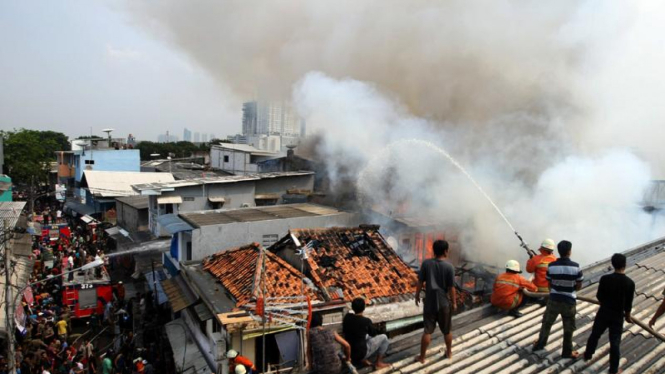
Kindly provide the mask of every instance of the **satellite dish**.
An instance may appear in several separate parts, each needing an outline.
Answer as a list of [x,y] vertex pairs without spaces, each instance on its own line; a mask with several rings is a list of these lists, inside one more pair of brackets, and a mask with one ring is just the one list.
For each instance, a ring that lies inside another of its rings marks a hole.
[[108,129],[103,129],[102,132],[106,132],[107,134],[115,130],[111,128],[106,128]]

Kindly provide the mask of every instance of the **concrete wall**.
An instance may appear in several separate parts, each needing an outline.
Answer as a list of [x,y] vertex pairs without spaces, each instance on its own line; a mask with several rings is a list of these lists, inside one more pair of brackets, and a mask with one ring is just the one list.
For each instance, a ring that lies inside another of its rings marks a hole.
[[114,150],[86,150],[85,154],[75,155],[75,178],[76,182],[80,182],[86,167],[85,160],[95,160],[94,165],[90,165],[92,170],[101,171],[123,171],[140,172],[140,152],[138,149],[128,150]]
[[148,229],[148,209],[137,209],[131,206],[118,201],[116,201],[117,223],[130,232],[134,233]]
[[276,193],[280,194],[280,199],[277,203],[283,203],[281,195],[290,189],[308,190],[312,191],[314,187],[314,174],[309,175],[285,177],[270,179],[263,179],[256,181],[256,194],[263,194]]
[[280,204],[284,202],[281,197],[288,189],[312,190],[314,183],[314,175],[305,175],[303,176],[294,176],[229,183],[201,185],[182,187],[177,188],[173,191],[165,191],[160,195],[153,195],[149,196],[150,224],[150,229],[156,237],[166,235],[156,222],[157,217],[162,214],[163,205],[155,207],[157,199],[161,197],[180,196],[184,199],[182,204],[175,204],[174,213],[182,213],[214,209],[208,198],[212,196],[222,197],[226,200],[221,209],[232,209],[256,206],[255,194],[278,194],[281,198],[276,203]]
[[[263,244],[264,236],[269,235],[281,238],[287,234],[290,229],[303,228],[321,228],[337,226],[343,226],[352,227],[361,224],[360,214],[341,212],[339,214],[323,216],[315,216],[253,222],[243,222],[201,227],[192,231],[192,260],[200,260],[222,250],[240,246],[255,242]],[[181,255],[185,247],[179,247]]]

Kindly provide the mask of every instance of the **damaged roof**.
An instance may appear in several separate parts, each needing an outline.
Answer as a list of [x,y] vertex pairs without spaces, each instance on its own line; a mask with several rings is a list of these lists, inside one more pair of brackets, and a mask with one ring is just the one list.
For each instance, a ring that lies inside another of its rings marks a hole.
[[303,287],[302,273],[274,254],[263,249],[261,245],[256,243],[237,248],[220,252],[207,258],[203,262],[203,269],[209,272],[219,281],[235,300],[237,308],[253,301],[262,294],[261,278],[262,274],[262,263],[265,256],[265,272],[266,276],[265,289],[268,297],[289,297],[302,295],[303,290],[313,301],[322,299],[318,293],[309,287]]
[[[393,367],[376,371],[381,374],[414,372],[423,373],[480,373],[484,374],[503,373],[606,373],[609,366],[609,345],[607,331],[602,337],[592,361],[585,362],[582,357],[598,306],[594,304],[578,300],[576,320],[577,328],[574,334],[574,346],[580,353],[580,359],[561,359],[562,325],[559,318],[553,327],[548,344],[543,352],[531,353],[531,347],[539,335],[544,308],[536,304],[523,308],[523,317],[515,319],[502,313],[495,314],[490,307],[483,308],[482,312],[475,310],[455,316],[453,320],[453,360],[445,360],[441,354],[445,351],[440,333],[435,334],[435,340],[430,347],[426,364],[414,363],[414,357],[419,351],[420,331],[392,343],[387,359]],[[665,237],[627,252],[628,266],[626,273],[636,283],[636,292],[631,316],[646,323],[651,318],[662,301],[665,287]],[[621,368],[624,374],[649,373],[665,373],[665,344],[655,338],[636,324],[624,324],[621,346]],[[595,298],[600,277],[613,271],[608,259],[588,266],[584,270],[586,280],[578,293],[580,297]],[[665,316],[656,323],[655,330],[665,334]]]
[[[402,301],[413,297],[418,276],[389,246],[379,232],[379,226],[362,226],[350,228],[295,229],[290,231],[291,236],[296,238],[302,246],[314,241],[318,244],[311,250],[307,260],[309,267],[308,274],[315,284],[324,291],[324,295],[332,300],[339,299],[350,301],[358,296],[370,299],[374,303],[385,303]],[[278,253],[286,248],[282,240],[270,248]]]

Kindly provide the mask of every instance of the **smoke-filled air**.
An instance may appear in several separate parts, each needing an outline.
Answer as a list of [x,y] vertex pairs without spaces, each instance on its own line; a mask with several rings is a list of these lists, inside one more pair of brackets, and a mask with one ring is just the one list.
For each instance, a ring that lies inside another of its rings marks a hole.
[[[499,265],[511,257],[522,261],[525,256],[509,226],[513,225],[534,248],[544,238],[573,241],[573,257],[585,264],[665,234],[665,218],[645,212],[639,205],[650,180],[665,176],[662,144],[665,139],[665,79],[660,78],[665,61],[665,3],[657,1],[404,1],[382,0],[350,1],[193,1],[161,0],[144,7],[132,1],[126,9],[148,32],[179,48],[211,74],[232,103],[260,96],[291,100],[300,115],[306,120],[308,133],[316,135],[315,153],[325,161],[333,183],[349,180],[357,182],[358,198],[364,207],[389,214],[419,215],[458,229],[467,257]],[[451,162],[446,153],[471,175],[508,219],[507,223],[465,174]]]

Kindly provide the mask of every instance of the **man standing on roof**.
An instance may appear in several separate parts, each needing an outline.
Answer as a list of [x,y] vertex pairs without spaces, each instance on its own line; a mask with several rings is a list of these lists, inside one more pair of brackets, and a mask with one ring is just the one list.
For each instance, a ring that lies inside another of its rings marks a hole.
[[432,248],[436,258],[425,260],[421,266],[415,296],[415,302],[418,307],[420,300],[420,293],[425,285],[425,296],[423,313],[424,327],[421,343],[421,352],[416,360],[420,362],[425,363],[427,349],[431,341],[431,335],[435,330],[437,323],[443,335],[446,346],[446,357],[452,360],[452,340],[451,323],[452,315],[456,310],[456,291],[454,281],[454,267],[447,260],[449,246],[447,241],[438,240],[433,243]]
[[538,340],[533,347],[533,351],[542,350],[547,344],[551,329],[559,314],[561,315],[563,326],[563,337],[562,358],[576,358],[580,355],[577,351],[573,351],[572,337],[576,326],[575,322],[576,306],[576,291],[580,290],[582,285],[583,277],[579,264],[570,260],[572,249],[572,243],[565,240],[558,243],[559,259],[549,265],[546,277],[550,283],[550,294],[548,303],[543,317],[541,329]]
[[521,272],[519,262],[514,260],[508,260],[505,267],[506,272],[499,275],[494,283],[493,290],[491,297],[491,304],[500,309],[509,311],[509,315],[518,318],[523,315],[518,311],[520,307],[524,305],[527,299],[523,294],[522,290],[526,289],[530,291],[535,292],[537,288],[534,284],[520,275]]
[[549,264],[557,260],[553,252],[555,248],[555,242],[551,239],[544,239],[539,250],[541,254],[531,258],[527,261],[526,270],[529,273],[534,273],[534,277],[533,282],[537,288],[537,292],[549,292],[549,282],[546,278],[546,275]]
[[602,276],[599,283],[597,294],[597,298],[600,303],[600,307],[595,317],[591,335],[588,340],[584,356],[585,361],[591,360],[596,349],[600,337],[609,327],[610,357],[609,374],[619,373],[620,347],[624,318],[627,323],[632,323],[631,313],[633,298],[635,290],[635,283],[625,275],[626,257],[619,253],[612,255],[611,262],[615,270],[614,273]]

